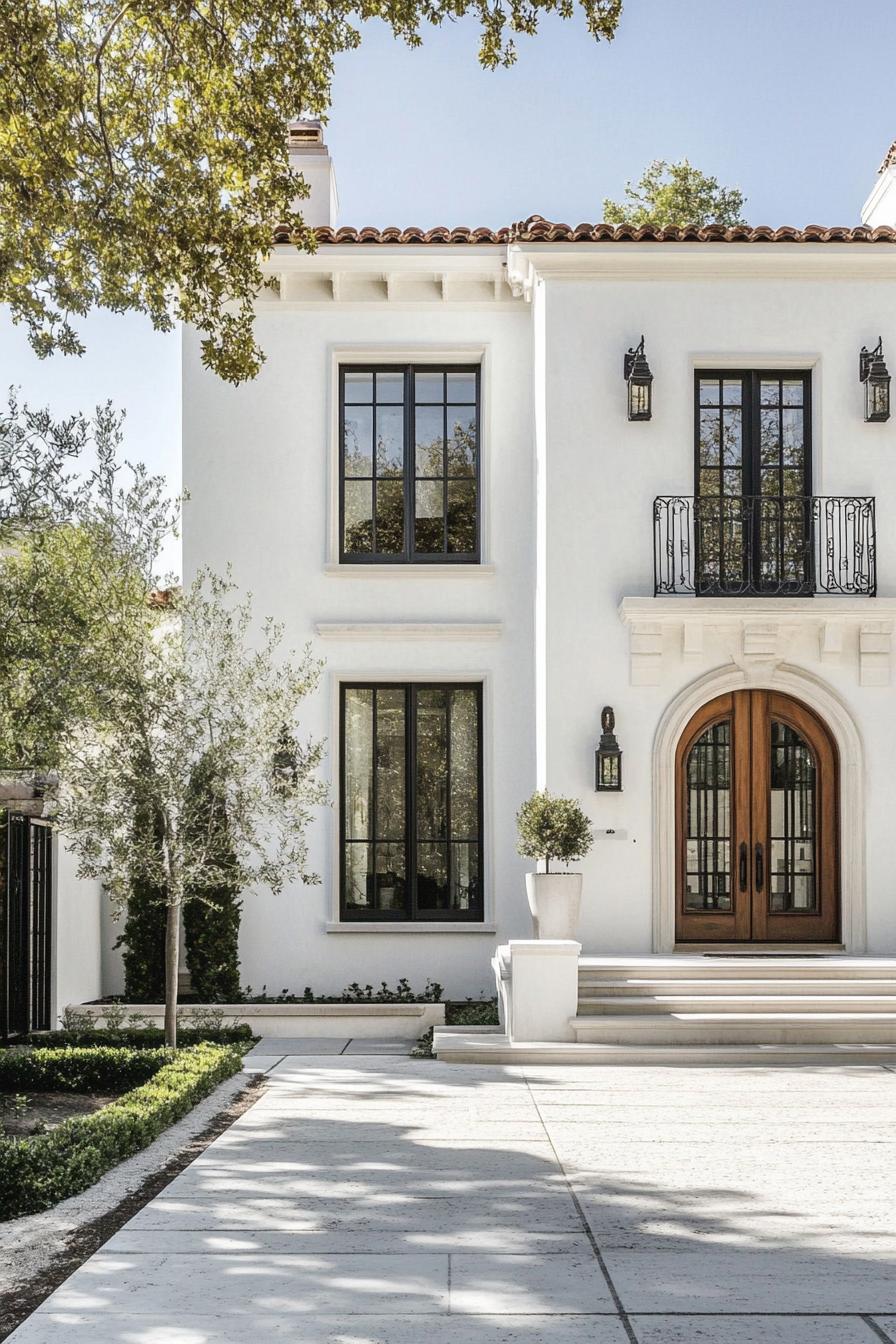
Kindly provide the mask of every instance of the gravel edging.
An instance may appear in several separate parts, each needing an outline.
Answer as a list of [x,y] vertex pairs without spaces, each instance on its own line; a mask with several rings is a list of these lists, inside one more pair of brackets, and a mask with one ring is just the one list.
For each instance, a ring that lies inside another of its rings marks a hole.
[[6,1338],[47,1296],[169,1182],[256,1100],[265,1077],[241,1072],[221,1083],[213,1092],[144,1149],[105,1173],[91,1188],[45,1211],[0,1224],[0,1341]]

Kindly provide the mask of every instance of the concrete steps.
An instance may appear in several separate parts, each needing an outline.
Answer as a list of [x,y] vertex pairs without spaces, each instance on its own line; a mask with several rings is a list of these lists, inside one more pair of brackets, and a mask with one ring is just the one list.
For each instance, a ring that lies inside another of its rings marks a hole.
[[576,1043],[622,1047],[817,1046],[896,1046],[896,959],[847,957],[840,955],[695,955],[649,958],[580,958],[578,1011],[570,1023]]
[[581,1041],[511,1043],[503,1032],[496,1028],[474,1033],[467,1028],[435,1028],[433,1049],[440,1061],[463,1064],[648,1066],[727,1067],[786,1066],[793,1067],[896,1066],[896,1045],[740,1044],[689,1045],[681,1044],[638,1045],[630,1042],[623,1045],[589,1043]]
[[578,1018],[665,1014],[671,1015],[763,1013],[767,1014],[888,1014],[896,1016],[896,995],[887,993],[870,995],[864,992],[853,994],[798,994],[783,992],[752,994],[739,992],[735,994],[679,993],[677,985],[674,993],[660,992],[641,995],[621,994],[602,996],[581,996],[578,1005]]
[[511,1042],[500,1030],[474,1034],[464,1029],[436,1029],[434,1047],[439,1058],[468,1062],[648,1064],[789,1064],[840,1065],[854,1062],[896,1065],[896,958],[806,954],[763,955],[745,954],[708,955],[691,953],[651,957],[582,957],[578,964],[578,1010],[569,1019],[569,1041]]

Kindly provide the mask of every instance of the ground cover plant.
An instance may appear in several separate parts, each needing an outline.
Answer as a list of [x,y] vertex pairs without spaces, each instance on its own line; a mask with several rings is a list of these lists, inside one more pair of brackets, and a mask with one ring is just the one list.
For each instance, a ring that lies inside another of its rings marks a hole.
[[[450,1001],[445,1004],[445,1026],[499,1026],[497,998],[477,1000]],[[432,1058],[433,1028],[429,1028],[418,1040],[411,1055],[416,1058]]]
[[277,1004],[408,1003],[440,1003],[444,990],[440,983],[427,980],[423,991],[414,990],[406,978],[401,978],[393,990],[384,980],[376,990],[370,983],[362,987],[357,981],[349,985],[338,995],[318,995],[307,985],[301,995],[283,989],[277,994],[269,994],[265,985],[259,993],[254,993],[251,986],[247,986],[242,996],[241,1002],[257,1004]]
[[0,1055],[0,1093],[9,1096],[30,1092],[117,1093],[113,1100],[91,1114],[73,1116],[46,1133],[24,1138],[0,1137],[0,1221],[41,1211],[93,1185],[107,1170],[141,1150],[242,1066],[242,1047],[203,1042],[178,1050],[96,1046],[55,1049],[9,1050]]

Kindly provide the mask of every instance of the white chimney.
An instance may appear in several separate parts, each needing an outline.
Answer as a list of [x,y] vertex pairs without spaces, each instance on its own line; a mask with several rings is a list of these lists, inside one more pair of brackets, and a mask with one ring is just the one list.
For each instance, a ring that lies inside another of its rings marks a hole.
[[872,228],[884,225],[896,227],[896,141],[894,141],[884,159],[879,170],[877,181],[862,209],[861,215],[862,223]]
[[290,166],[301,174],[310,189],[310,196],[295,202],[295,207],[308,225],[315,228],[324,226],[335,227],[338,210],[338,199],[333,165],[323,138],[322,123],[315,119],[298,119],[288,124],[288,145]]

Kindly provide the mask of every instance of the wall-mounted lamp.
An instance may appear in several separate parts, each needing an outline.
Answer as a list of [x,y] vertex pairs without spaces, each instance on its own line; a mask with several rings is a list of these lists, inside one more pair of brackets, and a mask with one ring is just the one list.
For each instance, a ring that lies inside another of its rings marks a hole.
[[865,403],[864,418],[866,422],[886,422],[890,416],[890,377],[882,352],[882,337],[871,352],[864,346],[860,353],[859,377],[865,388]]
[[615,715],[612,707],[606,705],[601,712],[601,725],[602,733],[599,746],[595,754],[595,791],[622,791],[622,753],[615,735]]
[[650,420],[652,415],[652,385],[653,377],[644,352],[645,339],[643,335],[637,346],[628,350],[624,357],[624,377],[627,384],[628,410],[628,421],[643,421]]

